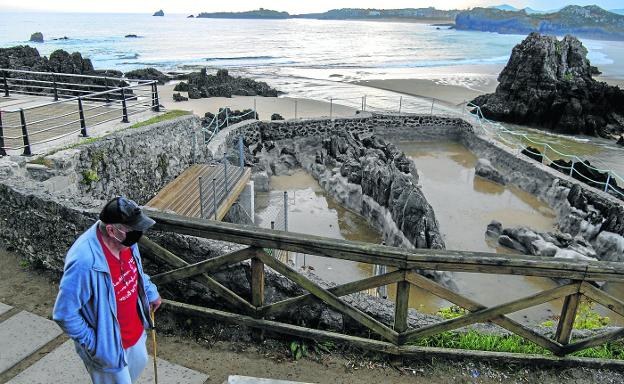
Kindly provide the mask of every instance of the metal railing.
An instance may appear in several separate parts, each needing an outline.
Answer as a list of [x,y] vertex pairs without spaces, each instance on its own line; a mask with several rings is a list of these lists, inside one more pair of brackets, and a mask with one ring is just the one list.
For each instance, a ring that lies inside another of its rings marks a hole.
[[[465,108],[472,109],[469,113],[476,121],[478,126],[486,133],[491,136],[498,139],[506,145],[519,152],[525,151],[527,153],[531,154],[536,158],[541,158],[543,164],[550,165],[554,168],[564,173],[589,185],[620,198],[624,198],[624,190],[619,186],[618,181],[624,186],[624,178],[614,171],[610,169],[594,167],[585,160],[574,154],[570,154],[559,151],[550,144],[545,142],[532,139],[528,134],[511,130],[496,122],[485,118],[480,107],[471,103],[467,103]],[[583,169],[599,173],[600,175],[604,176],[605,180],[597,180],[587,176],[581,172]],[[527,143],[533,144],[544,151],[538,153],[529,149]],[[569,166],[556,161],[560,159],[569,159],[571,163]],[[548,151],[552,151],[553,157],[557,156],[559,159],[554,159],[548,156]]]
[[[144,237],[140,243],[146,256],[173,269],[151,277],[154,283],[163,285],[190,278],[205,284],[218,295],[226,309],[216,309],[164,299],[164,308],[188,315],[204,317],[319,341],[331,340],[349,343],[365,348],[398,355],[453,356],[514,359],[514,354],[497,352],[473,353],[417,346],[420,340],[475,324],[491,322],[557,356],[564,356],[590,348],[604,345],[622,338],[624,328],[610,329],[604,333],[579,339],[572,339],[575,317],[580,301],[584,296],[624,317],[624,302],[597,288],[595,282],[624,281],[623,263],[567,260],[563,261],[545,257],[503,255],[487,253],[424,249],[404,249],[219,222],[189,218],[154,211],[150,216],[156,220],[156,230],[236,243],[248,247],[228,254],[189,264]],[[451,290],[418,274],[418,269],[443,271],[545,277],[564,281],[561,285],[504,303],[488,306],[478,302],[464,293]],[[322,257],[385,266],[391,271],[326,289],[281,261],[267,254],[266,248],[313,254]],[[408,308],[411,284],[467,310],[464,316],[416,327],[409,323]],[[320,303],[350,319],[359,326],[360,331],[353,333],[326,330],[290,324],[282,315],[314,303]],[[397,287],[394,309],[394,323],[389,324],[360,309],[340,297],[395,283]],[[554,336],[534,330],[511,319],[506,315],[563,298],[561,314]],[[250,291],[233,292],[208,275],[220,269],[251,258]],[[265,265],[287,278],[303,289],[303,294],[269,303],[265,301]],[[616,364],[621,367],[624,363],[600,359],[596,364]],[[550,363],[561,361],[544,357]],[[531,357],[533,364],[538,357]]]
[[[23,150],[23,156],[33,155],[32,146],[53,142],[78,133],[81,137],[87,137],[89,127],[115,120],[128,124],[130,116],[149,110],[160,111],[157,83],[155,80],[133,80],[112,77],[0,69],[2,76],[2,93],[6,97],[16,94],[52,97],[53,101],[21,108],[4,108],[0,113],[0,156],[7,155],[7,150]],[[80,79],[88,83],[73,83],[63,79]]]
[[[444,101],[434,98],[423,98],[401,95],[396,97],[363,95],[358,97],[330,98],[322,101],[328,102],[328,116],[331,120],[336,117],[336,110],[338,106],[351,108],[355,111],[388,114],[414,114],[455,118],[462,118],[473,126],[489,136],[494,138],[519,153],[523,151],[531,153],[527,146],[533,144],[543,149],[544,153],[533,153],[535,156],[543,156],[542,162],[582,182],[624,200],[624,177],[612,169],[595,167],[577,155],[565,153],[555,148],[549,143],[533,139],[527,133],[510,130],[499,123],[485,118],[480,108],[472,103],[466,102],[456,105],[451,105]],[[231,125],[231,118],[226,114],[216,115],[209,124],[204,127],[205,141],[209,142],[222,128]],[[295,119],[302,119],[298,114],[298,99],[293,99],[293,106]],[[583,170],[601,174],[602,178],[598,180],[587,176]],[[255,98],[252,110],[244,115],[253,114],[257,117]],[[569,166],[556,161],[562,159],[567,159],[572,162]],[[555,159],[548,156],[548,150],[552,155]]]

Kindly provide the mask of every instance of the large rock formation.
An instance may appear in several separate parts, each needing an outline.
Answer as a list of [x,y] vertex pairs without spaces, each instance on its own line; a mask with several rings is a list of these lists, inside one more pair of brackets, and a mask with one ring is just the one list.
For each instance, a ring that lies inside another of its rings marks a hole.
[[40,32],[36,32],[31,35],[30,40],[32,42],[44,43],[44,38],[42,33]]
[[140,69],[130,71],[125,73],[125,77],[129,79],[150,80],[157,80],[159,84],[165,84],[170,78],[166,75],[160,71],[151,67]]
[[160,17],[164,16],[164,12],[161,8],[161,10],[157,11],[152,15],[154,16],[160,16]]
[[71,54],[63,50],[57,50],[51,53],[49,58],[40,55],[37,49],[29,46],[15,46],[7,48],[0,48],[0,68],[29,70],[43,72],[58,72],[76,74],[84,74],[92,72],[94,69],[90,60],[83,57],[78,51]]
[[279,92],[264,82],[259,82],[247,78],[230,76],[227,70],[223,69],[217,71],[216,75],[208,75],[205,68],[199,72],[195,72],[188,75],[188,84],[184,83],[180,83],[175,90],[182,91],[181,87],[186,87],[188,90],[188,97],[192,99],[211,97],[231,97],[232,95],[273,97],[278,96]]
[[586,56],[588,51],[576,37],[568,36],[560,40],[553,36],[545,36],[538,33],[531,33],[528,37],[514,48],[510,60],[499,76],[499,85],[494,93],[477,97],[473,103],[479,106],[486,117],[497,120],[543,127],[560,133],[597,135],[611,137],[624,131],[624,91],[617,87],[593,80],[591,75],[598,70],[591,66]]

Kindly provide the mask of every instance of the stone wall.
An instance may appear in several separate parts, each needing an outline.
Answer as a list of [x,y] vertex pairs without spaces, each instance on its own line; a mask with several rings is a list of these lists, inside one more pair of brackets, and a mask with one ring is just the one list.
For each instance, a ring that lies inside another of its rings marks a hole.
[[116,195],[124,195],[143,204],[153,197],[161,188],[195,162],[205,161],[209,157],[206,151],[197,145],[197,137],[202,133],[199,129],[199,119],[195,116],[187,116],[144,127],[121,131],[93,142],[47,156],[38,164],[29,163],[32,159],[19,156],[0,158],[0,235],[2,246],[27,258],[34,264],[56,271],[62,271],[64,256],[75,239],[96,220],[98,212],[108,199]]
[[452,139],[458,139],[463,129],[470,129],[470,125],[461,119],[426,115],[395,115],[366,114],[366,116],[351,118],[290,120],[282,121],[260,122],[252,121],[240,123],[223,131],[219,135],[218,142],[224,144],[218,147],[221,151],[227,148],[236,148],[236,142],[239,136],[243,135],[246,146],[267,140],[276,141],[287,139],[306,137],[326,137],[335,132],[346,132],[357,133],[374,132],[382,136],[392,136],[399,135],[402,139],[427,138],[436,139],[443,135]]
[[514,152],[489,137],[479,136],[465,131],[461,136],[461,143],[478,156],[490,160],[493,165],[507,176],[513,184],[545,201],[559,213],[559,224],[562,230],[568,232],[572,230],[571,224],[565,222],[570,206],[566,198],[571,188],[577,185],[587,199],[587,203],[594,206],[605,219],[600,230],[610,232],[624,236],[624,203],[611,195],[598,190],[523,155]]
[[[83,146],[69,158],[65,157],[62,161],[69,161],[75,164],[75,172],[82,177],[79,183],[80,192],[93,198],[106,200],[114,196],[123,194],[143,204],[153,197],[159,190],[193,164],[207,161],[205,146],[200,146],[203,139],[199,119],[195,116],[186,116],[170,121],[163,122],[141,128],[122,131],[88,145]],[[62,153],[57,157],[64,157]]]

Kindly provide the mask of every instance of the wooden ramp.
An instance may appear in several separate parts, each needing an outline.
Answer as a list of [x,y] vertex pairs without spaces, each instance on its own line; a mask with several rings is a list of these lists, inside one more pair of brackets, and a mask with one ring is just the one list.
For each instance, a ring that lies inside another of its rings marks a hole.
[[224,165],[220,164],[215,165],[197,164],[190,167],[174,180],[168,184],[152,199],[145,206],[162,211],[175,213],[179,215],[198,218],[202,217],[202,205],[200,201],[200,190],[199,186],[201,177],[202,188],[201,193],[203,200],[203,217],[209,219],[215,219],[215,189],[216,191],[216,220],[222,220],[225,215],[244,189],[251,177],[251,169],[239,167],[228,164],[227,169],[227,189],[226,185],[226,171]]

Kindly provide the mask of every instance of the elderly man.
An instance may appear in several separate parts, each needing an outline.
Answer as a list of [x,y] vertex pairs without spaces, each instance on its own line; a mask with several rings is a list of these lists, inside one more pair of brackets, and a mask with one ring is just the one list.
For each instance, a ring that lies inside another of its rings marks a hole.
[[122,197],[116,197],[106,204],[99,216],[99,220],[76,240],[66,255],[64,271],[52,317],[75,343],[76,351],[83,361],[94,383],[127,384],[135,382],[147,364],[146,335],[145,329],[151,327],[150,309],[155,310],[160,306],[161,300],[155,286],[143,271],[137,243],[144,232],[153,225],[154,221],[145,215],[134,201]]

